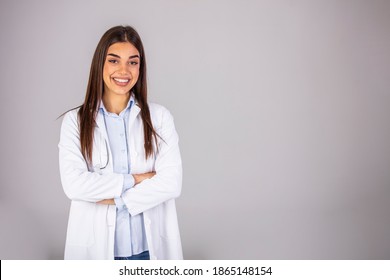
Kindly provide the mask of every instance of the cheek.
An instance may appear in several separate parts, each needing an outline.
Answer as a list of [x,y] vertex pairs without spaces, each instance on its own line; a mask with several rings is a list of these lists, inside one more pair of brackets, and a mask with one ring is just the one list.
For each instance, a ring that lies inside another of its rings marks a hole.
[[103,73],[103,81],[106,86],[108,83],[109,83],[110,79],[108,75],[104,72]]
[[103,79],[107,79],[105,78],[109,76],[108,74],[108,70],[106,66],[104,66],[103,69]]
[[103,70],[103,80],[107,82],[109,81],[113,71],[113,69],[106,65],[104,65]]
[[133,69],[135,70],[131,72],[133,72],[132,75],[136,81],[137,80],[138,80],[140,72],[139,73],[139,69]]

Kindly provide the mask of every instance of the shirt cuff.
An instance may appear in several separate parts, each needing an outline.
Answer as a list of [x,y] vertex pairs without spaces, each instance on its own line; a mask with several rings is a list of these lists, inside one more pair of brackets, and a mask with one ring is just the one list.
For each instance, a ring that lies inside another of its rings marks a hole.
[[127,208],[121,197],[117,198],[114,198],[114,199],[116,206],[116,207],[118,210],[125,209]]
[[135,181],[133,176],[130,174],[124,174],[124,181],[123,192],[124,192],[131,188],[135,185]]

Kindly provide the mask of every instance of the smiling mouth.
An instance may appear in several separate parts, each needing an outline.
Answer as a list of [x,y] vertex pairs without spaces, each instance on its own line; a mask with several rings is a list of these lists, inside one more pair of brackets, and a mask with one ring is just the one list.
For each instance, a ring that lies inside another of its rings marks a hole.
[[129,82],[129,79],[123,79],[117,78],[113,78],[114,80],[120,82],[124,83]]
[[116,84],[120,86],[126,86],[130,81],[130,79],[120,78],[113,78],[113,79],[115,83]]

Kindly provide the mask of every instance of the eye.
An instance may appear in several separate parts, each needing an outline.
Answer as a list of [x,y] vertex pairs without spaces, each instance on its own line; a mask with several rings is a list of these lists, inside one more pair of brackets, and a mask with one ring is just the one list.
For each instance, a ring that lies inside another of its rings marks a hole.
[[114,59],[109,59],[108,62],[113,63],[118,63],[118,61]]
[[132,65],[138,65],[138,62],[136,61],[130,61],[129,64]]

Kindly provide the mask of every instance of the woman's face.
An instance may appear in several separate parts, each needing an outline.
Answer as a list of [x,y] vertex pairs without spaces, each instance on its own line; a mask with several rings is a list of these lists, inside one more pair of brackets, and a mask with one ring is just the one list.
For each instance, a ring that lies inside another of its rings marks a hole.
[[140,56],[138,51],[130,42],[113,43],[108,49],[106,58],[103,69],[104,90],[104,94],[113,95],[127,95],[136,83],[139,76]]

